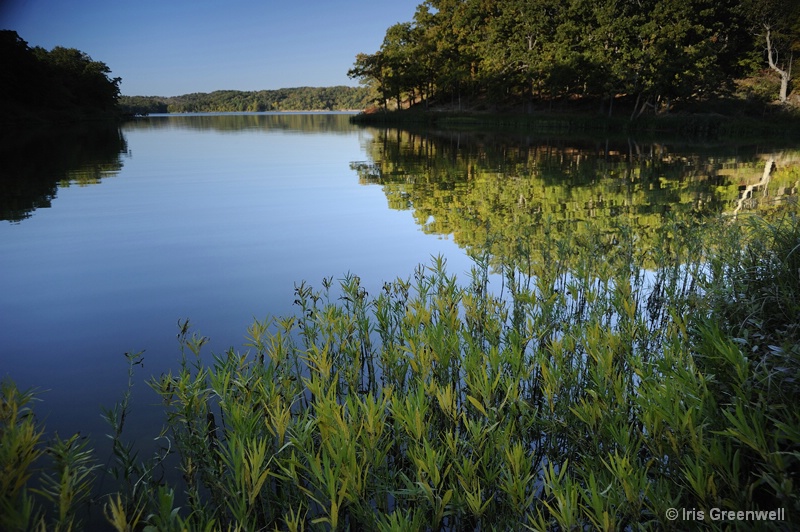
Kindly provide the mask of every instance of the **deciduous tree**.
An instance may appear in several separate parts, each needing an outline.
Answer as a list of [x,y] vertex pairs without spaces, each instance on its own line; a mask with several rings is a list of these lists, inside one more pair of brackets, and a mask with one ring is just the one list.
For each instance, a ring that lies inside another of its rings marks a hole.
[[783,103],[787,102],[792,73],[793,54],[800,51],[800,0],[748,0],[742,4],[745,14],[750,22],[753,33],[762,42],[766,61],[770,68],[780,76],[780,83],[779,100]]

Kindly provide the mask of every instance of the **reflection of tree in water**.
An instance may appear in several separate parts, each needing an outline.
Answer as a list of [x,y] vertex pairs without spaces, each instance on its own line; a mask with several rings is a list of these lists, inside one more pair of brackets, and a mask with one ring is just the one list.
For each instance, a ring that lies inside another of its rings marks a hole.
[[357,127],[350,124],[350,114],[340,113],[240,113],[218,114],[181,114],[148,116],[128,122],[125,126],[125,130],[142,129],[183,129],[222,132],[246,132],[251,133],[255,130],[307,133],[344,133],[351,132]]
[[734,209],[741,179],[760,179],[764,163],[756,154],[728,147],[708,152],[678,151],[656,143],[643,145],[628,141],[613,144],[605,140],[591,141],[559,140],[466,133],[414,133],[396,130],[376,131],[365,148],[370,160],[353,164],[362,183],[382,184],[391,209],[412,209],[415,220],[427,233],[450,234],[460,246],[477,251],[488,251],[495,257],[517,257],[521,248],[535,255],[545,238],[551,238],[553,230],[570,235],[570,244],[598,237],[610,247],[619,242],[621,226],[630,227],[640,248],[649,248],[666,218],[691,224],[703,218]]
[[67,186],[71,184],[86,185],[99,183],[101,179],[117,173],[122,168],[121,153],[127,152],[126,141],[115,123],[82,123],[72,126],[30,131],[15,131],[13,135],[6,135],[0,141],[0,219],[18,222],[29,217],[36,208],[48,208],[56,196],[58,185]]

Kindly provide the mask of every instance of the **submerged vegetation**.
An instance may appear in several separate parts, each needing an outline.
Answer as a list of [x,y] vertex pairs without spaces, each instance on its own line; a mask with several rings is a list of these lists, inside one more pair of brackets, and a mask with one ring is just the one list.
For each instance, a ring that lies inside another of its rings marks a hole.
[[[124,420],[132,407],[130,387],[117,406],[106,412],[116,461],[110,469],[118,483],[109,493],[91,489],[98,468],[85,440],[75,437],[47,442],[31,408],[34,394],[4,382],[0,406],[0,529],[78,529],[87,502],[118,530],[304,529],[439,530],[510,529],[683,529],[703,511],[706,526],[725,528],[737,522],[711,520],[710,510],[783,510],[782,521],[754,524],[789,529],[800,523],[800,431],[798,372],[800,368],[800,219],[786,218],[664,223],[649,251],[637,247],[627,228],[619,227],[620,241],[610,248],[589,235],[577,249],[558,239],[542,240],[536,258],[524,267],[490,269],[486,257],[478,257],[465,283],[448,273],[443,258],[418,267],[411,277],[387,282],[377,294],[368,294],[356,275],[324,279],[319,290],[304,282],[295,286],[296,315],[254,322],[247,332],[249,351],[216,354],[211,361],[202,352],[205,339],[180,322],[181,363],[176,372],[154,377],[148,383],[163,399],[166,426],[157,436],[164,449],[145,461],[125,439]],[[131,380],[141,355],[127,354]],[[671,522],[671,508],[695,511],[678,519]]]

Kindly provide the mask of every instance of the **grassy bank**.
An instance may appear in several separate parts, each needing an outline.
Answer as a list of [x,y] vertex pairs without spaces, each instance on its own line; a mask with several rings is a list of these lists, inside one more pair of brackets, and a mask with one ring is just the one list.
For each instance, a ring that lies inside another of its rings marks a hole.
[[[800,220],[788,218],[776,221],[712,222],[703,225],[665,224],[654,249],[641,251],[626,237],[610,248],[589,237],[578,250],[550,240],[525,270],[502,270],[500,284],[480,257],[466,280],[449,275],[441,258],[419,267],[407,278],[386,282],[378,294],[368,294],[355,276],[324,280],[318,290],[302,282],[295,287],[296,315],[256,322],[247,330],[250,351],[203,355],[204,340],[183,321],[178,335],[182,354],[176,372],[149,380],[164,404],[163,451],[146,460],[137,458],[123,431],[131,390],[106,415],[114,445],[115,492],[101,496],[91,490],[98,462],[83,439],[45,441],[32,409],[33,395],[4,382],[0,415],[0,528],[9,530],[78,528],[90,500],[117,530],[307,529],[434,530],[599,528],[605,530],[759,527],[791,530],[800,523],[800,496],[795,486],[800,468],[799,374],[800,370]],[[778,522],[712,521],[712,511],[784,510]],[[180,478],[169,484],[154,472],[176,458]],[[139,355],[127,355],[132,379]],[[643,272],[642,264],[659,264],[655,271]]]

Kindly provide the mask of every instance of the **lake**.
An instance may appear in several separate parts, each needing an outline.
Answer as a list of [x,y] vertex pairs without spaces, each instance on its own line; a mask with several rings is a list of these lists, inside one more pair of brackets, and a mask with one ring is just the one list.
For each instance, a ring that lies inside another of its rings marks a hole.
[[700,218],[725,213],[730,216],[797,203],[797,174],[779,171],[800,160],[797,150],[761,145],[696,145],[626,139],[575,139],[517,134],[361,128],[350,123],[348,114],[294,113],[150,116],[113,127],[89,127],[21,135],[3,144],[0,238],[0,376],[12,378],[22,389],[37,387],[41,401],[35,408],[49,429],[65,436],[77,431],[98,438],[107,431],[100,410],[121,399],[127,380],[125,352],[144,351],[144,368],[138,368],[129,431],[154,435],[162,423],[154,394],[141,381],[176,367],[179,358],[177,321],[188,318],[197,332],[210,338],[207,355],[231,348],[244,351],[246,327],[256,318],[293,314],[294,284],[305,280],[319,288],[324,277],[356,273],[369,292],[378,292],[384,280],[412,276],[415,266],[441,254],[448,260],[448,271],[460,276],[470,270],[472,255],[488,253],[496,266],[520,254],[536,257],[537,241],[552,229],[580,234],[584,227],[599,228],[613,246],[623,224],[632,227],[642,247],[665,217]]

